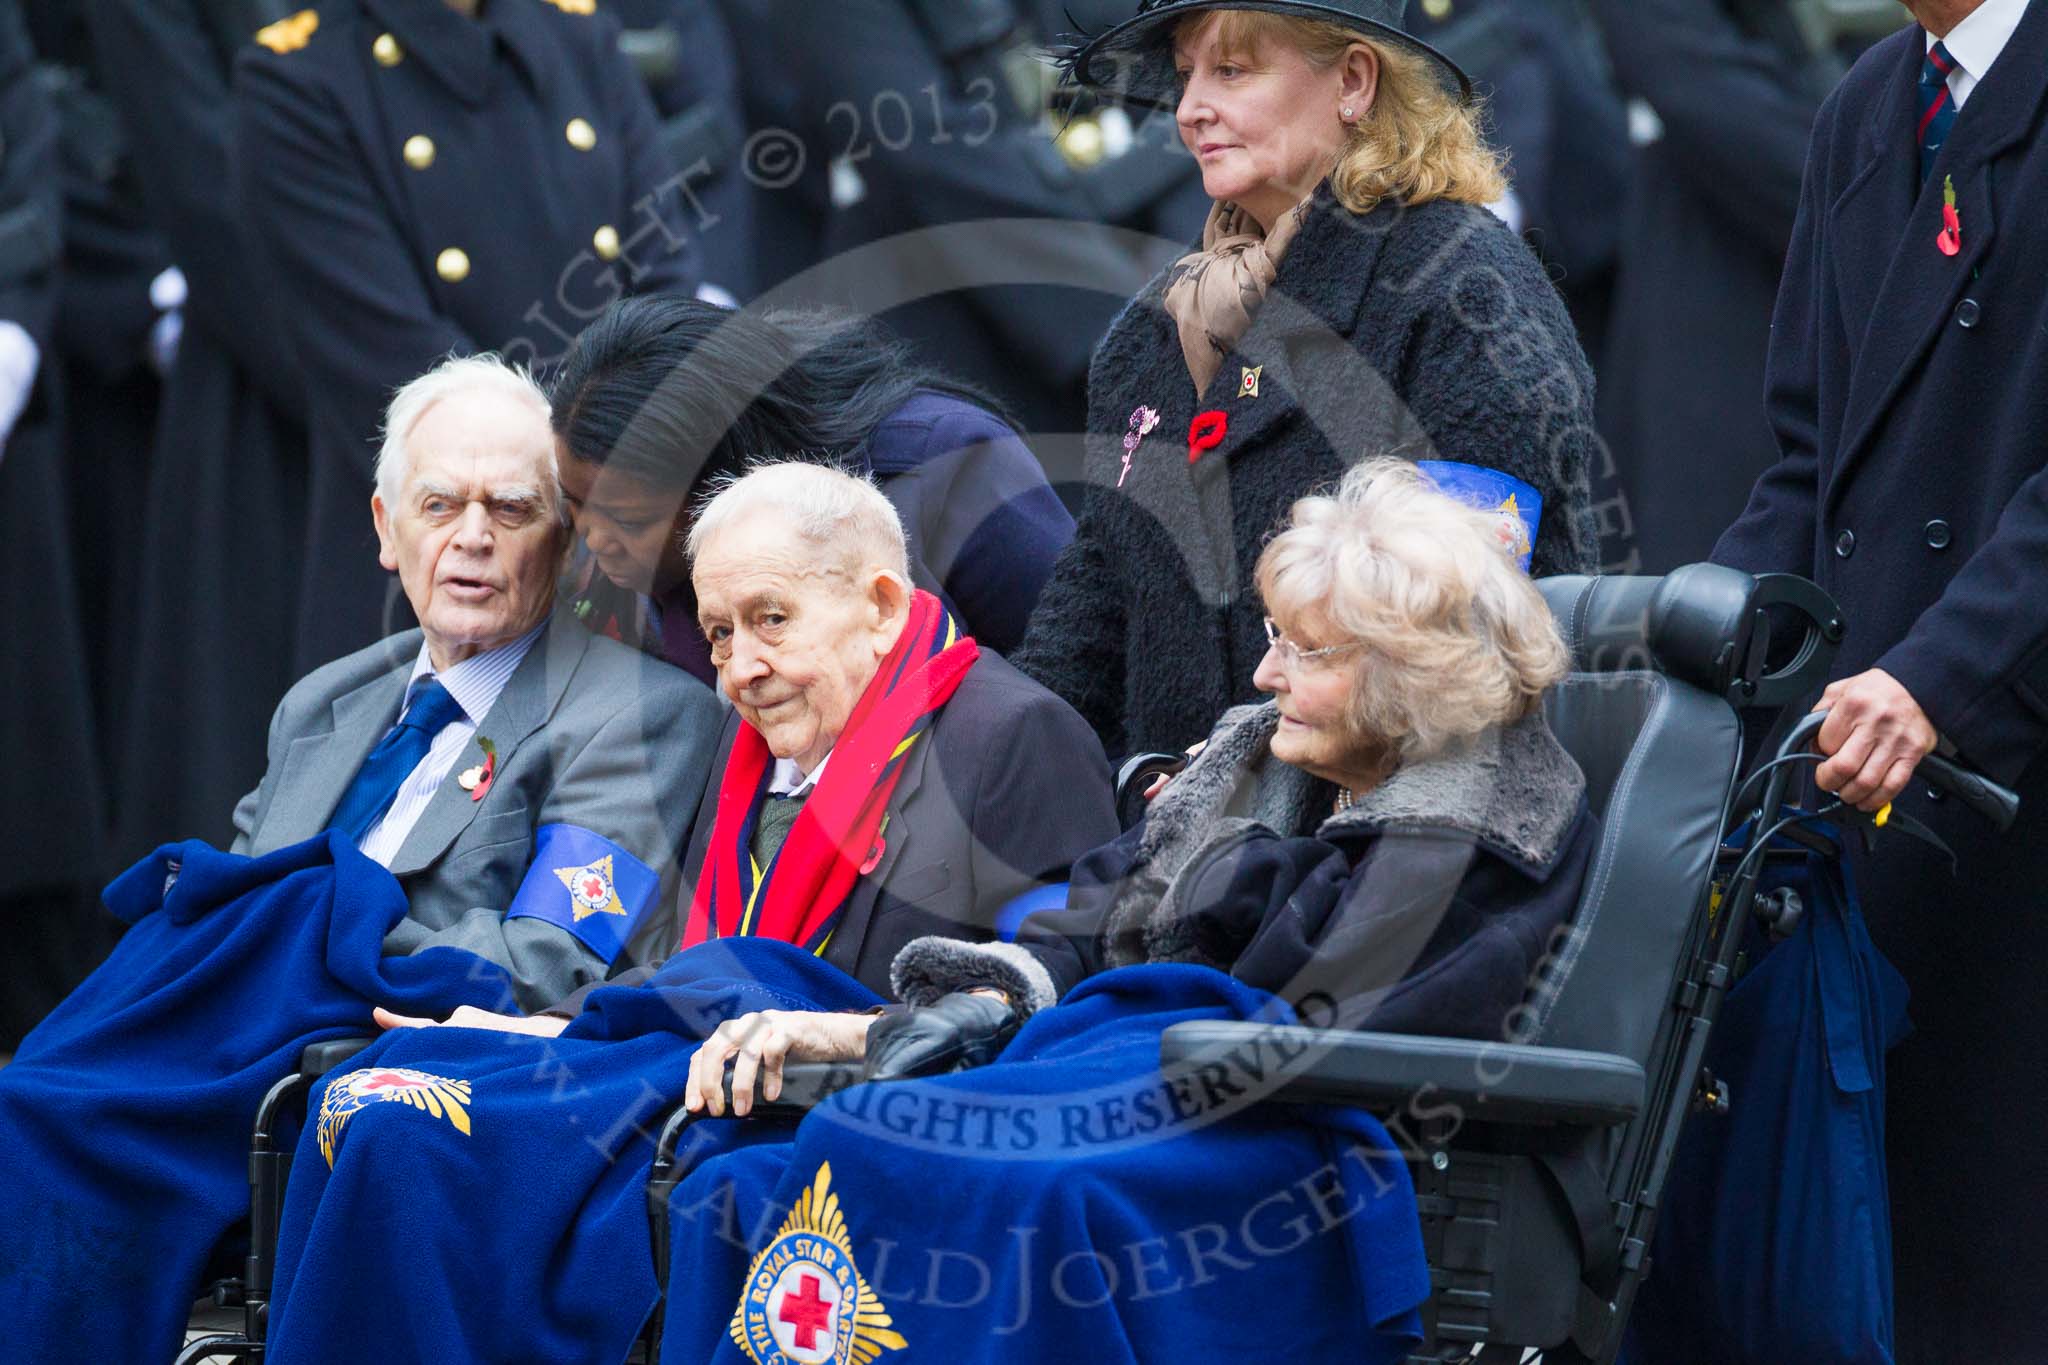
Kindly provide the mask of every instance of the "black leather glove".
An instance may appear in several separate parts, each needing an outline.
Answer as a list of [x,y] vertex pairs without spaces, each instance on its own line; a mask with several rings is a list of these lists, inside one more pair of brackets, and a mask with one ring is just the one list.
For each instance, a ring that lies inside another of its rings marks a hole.
[[953,993],[928,1006],[909,1008],[881,1016],[870,1028],[866,1043],[866,1077],[870,1080],[887,1080],[946,1074],[984,1065],[996,1057],[1021,1025],[1018,1014],[1005,998],[988,994]]

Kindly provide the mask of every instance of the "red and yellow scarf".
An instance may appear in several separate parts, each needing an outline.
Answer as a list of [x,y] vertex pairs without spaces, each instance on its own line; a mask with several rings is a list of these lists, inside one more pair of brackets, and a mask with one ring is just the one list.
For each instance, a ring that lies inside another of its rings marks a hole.
[[774,763],[764,738],[752,725],[742,724],[722,774],[713,829],[680,944],[684,949],[713,938],[755,934],[823,951],[834,921],[858,877],[878,860],[886,805],[917,741],[976,661],[979,649],[932,594],[919,590],[913,594],[904,631],[861,696],[834,746],[824,775],[798,815],[770,868],[756,868],[747,842]]

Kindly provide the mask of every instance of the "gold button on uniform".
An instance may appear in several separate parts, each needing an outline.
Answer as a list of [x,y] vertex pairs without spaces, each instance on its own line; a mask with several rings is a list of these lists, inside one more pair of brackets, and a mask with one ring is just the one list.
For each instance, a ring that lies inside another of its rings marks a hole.
[[407,139],[403,146],[402,155],[407,165],[416,170],[425,170],[433,165],[436,155],[436,148],[432,139],[424,135],[416,135]]
[[586,152],[595,148],[597,141],[596,129],[587,121],[580,117],[571,120],[566,127],[565,133],[568,143],[577,150]]
[[449,248],[440,252],[436,262],[436,270],[442,280],[452,284],[462,282],[469,275],[471,267],[469,258],[465,252],[458,248]]
[[619,256],[621,249],[621,241],[617,231],[612,225],[604,225],[597,230],[593,238],[593,246],[601,259],[612,260]]
[[1449,16],[1453,8],[1453,0],[1424,0],[1423,7],[1426,14],[1430,19],[1440,22]]
[[380,65],[388,68],[397,66],[403,59],[403,50],[394,36],[387,32],[374,39],[372,48],[373,56]]

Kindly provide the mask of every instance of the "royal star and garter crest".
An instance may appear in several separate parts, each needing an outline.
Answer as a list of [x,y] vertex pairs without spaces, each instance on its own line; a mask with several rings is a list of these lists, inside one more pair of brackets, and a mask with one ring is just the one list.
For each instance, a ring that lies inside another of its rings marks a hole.
[[837,1194],[832,1193],[830,1164],[822,1163],[811,1186],[799,1198],[773,1241],[752,1261],[729,1333],[756,1365],[869,1365],[885,1351],[905,1350],[907,1341],[893,1329],[890,1315],[860,1273],[853,1259],[850,1231]]
[[372,1103],[397,1101],[447,1121],[465,1137],[472,1131],[467,1107],[471,1104],[471,1082],[466,1079],[451,1079],[403,1068],[376,1067],[354,1071],[331,1083],[326,1091],[319,1110],[316,1133],[318,1145],[331,1170],[348,1119]]
[[574,906],[573,918],[577,923],[595,914],[627,915],[617,896],[613,878],[613,855],[608,855],[579,867],[555,868],[555,874],[569,890]]
[[1519,508],[1517,496],[1511,492],[1495,510],[1499,517],[1497,533],[1503,549],[1516,558],[1528,555],[1531,551],[1529,536]]

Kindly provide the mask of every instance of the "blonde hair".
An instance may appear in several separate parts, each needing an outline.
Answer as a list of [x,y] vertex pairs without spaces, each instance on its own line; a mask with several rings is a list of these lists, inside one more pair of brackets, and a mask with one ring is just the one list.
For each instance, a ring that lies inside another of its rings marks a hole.
[[1269,613],[1282,622],[1308,621],[1323,644],[1358,642],[1364,653],[1351,699],[1350,722],[1360,738],[1389,747],[1404,760],[1428,757],[1464,737],[1523,719],[1568,669],[1569,656],[1542,596],[1503,546],[1498,514],[1473,508],[1437,490],[1422,470],[1404,460],[1381,457],[1351,468],[1333,493],[1306,497],[1293,504],[1289,525],[1267,545],[1256,567],[1256,583]]
[[1334,196],[1348,210],[1363,215],[1389,197],[1413,206],[1441,199],[1483,206],[1500,201],[1508,190],[1505,156],[1485,141],[1479,104],[1465,104],[1441,82],[1431,59],[1411,49],[1370,39],[1337,23],[1263,11],[1223,10],[1193,15],[1176,27],[1175,41],[1191,40],[1213,23],[1220,45],[1229,52],[1254,53],[1266,42],[1278,41],[1297,49],[1312,66],[1330,68],[1356,43],[1374,51],[1380,64],[1377,88],[1370,110],[1347,130],[1348,141],[1330,177]]

